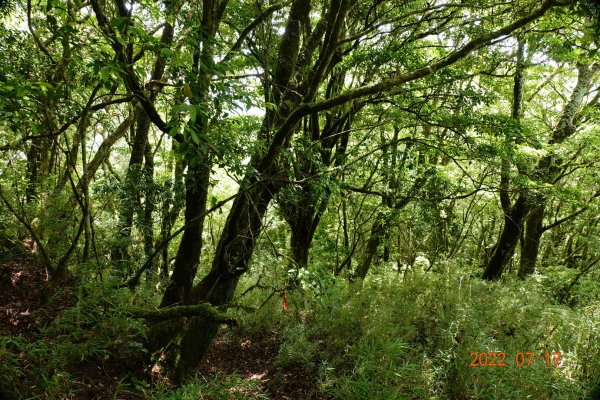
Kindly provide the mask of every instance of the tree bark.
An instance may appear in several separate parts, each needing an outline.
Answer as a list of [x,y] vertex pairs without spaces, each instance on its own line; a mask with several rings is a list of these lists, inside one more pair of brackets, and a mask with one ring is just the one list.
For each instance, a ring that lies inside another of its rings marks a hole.
[[186,226],[178,249],[172,274],[168,285],[163,296],[160,307],[166,307],[178,304],[191,304],[189,296],[197,270],[202,246],[202,234],[204,222],[204,218],[197,218],[205,211],[206,205],[211,166],[209,162],[188,167],[188,172],[186,176],[185,214],[185,222]]
[[[241,275],[247,271],[249,262],[262,228],[262,219],[270,202],[277,191],[278,187],[269,183],[256,185],[256,189],[249,191],[247,195],[236,198],[226,222],[214,256],[211,270],[192,291],[191,298],[191,303],[207,302],[215,306],[225,305],[231,301]],[[200,361],[212,342],[218,330],[219,324],[204,318],[196,317],[188,320],[183,328],[181,338],[179,359],[175,371],[174,380],[179,383],[186,379]]]
[[[143,186],[144,190],[144,212],[142,226],[144,241],[144,251],[146,258],[150,257],[153,251],[154,237],[153,215],[156,205],[156,191],[154,179],[154,155],[148,142],[145,149],[144,166],[144,175],[145,181]],[[149,268],[148,273],[149,278],[154,272],[154,268]]]
[[[410,72],[400,74],[376,84],[349,90],[323,101],[313,102],[322,77],[326,75],[328,69],[322,66],[328,66],[338,44],[335,32],[343,30],[344,18],[336,18],[346,14],[347,9],[339,14],[331,13],[335,23],[325,36],[332,42],[323,44],[322,49],[330,49],[321,54],[313,75],[318,78],[308,82],[304,94],[297,87],[290,83],[298,58],[302,21],[308,21],[311,5],[310,0],[294,0],[291,6],[285,31],[281,40],[271,87],[266,89],[266,99],[277,107],[277,113],[267,111],[259,137],[267,140],[267,150],[251,159],[249,169],[253,172],[246,176],[240,187],[240,194],[234,202],[228,216],[215,252],[211,270],[191,291],[189,303],[206,302],[215,305],[224,305],[231,301],[241,275],[247,271],[249,262],[262,229],[262,220],[270,202],[280,189],[281,182],[287,180],[281,173],[281,165],[277,163],[282,150],[287,147],[302,118],[308,115],[331,109],[356,99],[394,89],[403,84],[425,77],[462,59],[473,51],[486,45],[498,37],[507,35],[516,29],[540,17],[557,3],[546,2],[534,12],[505,27],[474,39],[458,50],[444,58]],[[199,317],[194,317],[185,321],[180,335],[178,364],[173,377],[176,382],[181,382],[193,371],[211,343],[217,331],[218,325]],[[164,130],[164,124],[159,116],[154,115],[157,122]],[[351,5],[354,1],[342,1],[335,4]],[[129,85],[133,85],[131,73],[126,76]],[[213,3],[205,0],[203,8]],[[212,13],[203,12],[203,19]],[[203,49],[210,47],[205,41]]]
[[510,212],[504,215],[504,226],[501,234],[494,248],[494,250],[485,268],[483,278],[487,280],[495,280],[500,278],[508,261],[513,257],[515,249],[521,235],[524,221],[530,209],[530,203],[525,194],[520,194],[516,202],[511,208]]
[[367,275],[372,263],[372,261],[376,253],[382,237],[384,233],[384,227],[383,223],[384,217],[383,213],[378,213],[372,226],[370,236],[361,261],[353,274],[353,279],[364,280]]
[[[189,144],[195,150],[185,154],[188,168],[185,180],[185,228],[178,250],[170,280],[159,307],[163,308],[175,305],[190,305],[206,302],[216,305],[225,304],[211,301],[208,296],[192,296],[192,285],[197,272],[202,246],[202,235],[212,162],[212,158],[209,152],[207,134],[208,126],[209,95],[211,80],[215,72],[215,37],[228,0],[207,0],[202,3],[202,20],[198,27],[199,41],[194,47],[193,67],[196,76],[188,83],[192,92],[190,103],[202,111],[197,113],[195,120],[190,122],[185,133]],[[166,348],[166,358],[173,380],[178,383],[182,382],[197,365],[212,340],[219,324],[201,317],[194,317],[187,320],[178,320],[167,324],[161,323],[152,327],[150,334],[152,346],[156,349]],[[215,286],[227,281],[215,281]]]
[[[163,192],[164,196],[161,208],[161,225],[160,238],[159,242],[163,241],[171,235],[172,228],[176,221],[184,204],[185,188],[183,173],[185,168],[185,164],[183,160],[177,160],[173,166],[172,162],[167,162],[167,171],[172,180],[167,180],[164,185]],[[161,276],[166,279],[169,275],[169,251],[168,246],[163,246],[161,253]],[[175,151],[176,147],[175,141],[173,141],[171,151]]]
[[522,245],[520,264],[518,274],[519,278],[523,279],[534,272],[538,256],[541,237],[543,232],[543,221],[545,209],[544,201],[536,206],[535,206],[526,222],[526,228],[523,246]]
[[306,268],[308,264],[309,251],[314,233],[314,231],[311,227],[311,221],[307,220],[296,220],[296,224],[290,225],[291,231],[290,243],[293,257],[295,263],[295,267],[299,269]]
[[129,259],[128,248],[132,230],[134,214],[140,199],[142,182],[144,182],[143,175],[143,163],[150,125],[150,120],[143,111],[139,111],[136,118],[134,142],[131,151],[129,163],[122,189],[120,204],[118,232],[118,241],[112,255],[113,261],[125,261]]
[[[524,193],[521,193],[514,205],[511,205],[510,192],[510,170],[511,166],[507,154],[502,157],[500,177],[500,199],[502,210],[504,214],[504,222],[503,229],[490,258],[487,262],[483,276],[484,279],[492,280],[500,278],[507,263],[513,257],[516,246],[521,235],[523,220],[529,211],[528,202]],[[524,81],[524,72],[525,66],[524,62],[525,46],[524,38],[518,37],[516,68],[513,87],[513,99],[511,117],[518,123],[520,123],[522,111],[522,97]],[[509,140],[507,140],[507,145],[511,145]]]
[[[153,162],[146,157],[146,166],[143,165],[145,156],[152,153],[147,149],[148,143],[148,137],[151,125],[151,117],[145,109],[142,111],[135,107],[133,112],[137,112],[136,119],[134,140],[122,193],[118,231],[119,239],[113,252],[112,257],[113,261],[123,261],[129,259],[128,249],[133,223],[133,217],[142,193],[148,194],[153,183]],[[150,81],[160,81],[163,77],[166,66],[166,57],[159,52],[154,63]],[[173,25],[167,21],[162,32],[160,43],[163,48],[168,48],[173,41],[174,31]],[[143,222],[148,216],[139,211],[140,225],[144,234],[146,243],[148,241],[147,232],[148,227]],[[157,90],[150,90],[147,99],[153,106],[158,94]],[[153,195],[146,199],[146,207],[145,212],[152,212]],[[168,6],[167,14],[175,13],[177,9],[172,6]]]

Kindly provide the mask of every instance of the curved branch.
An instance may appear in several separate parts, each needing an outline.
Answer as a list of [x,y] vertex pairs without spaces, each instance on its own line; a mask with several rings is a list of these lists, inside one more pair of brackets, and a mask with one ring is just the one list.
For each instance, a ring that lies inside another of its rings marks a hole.
[[559,219],[548,225],[546,225],[541,228],[541,232],[545,232],[567,221],[576,217],[589,209],[590,205],[589,205],[595,198],[600,197],[600,191],[597,191],[588,201],[586,205],[580,209],[560,219]]
[[145,262],[135,274],[133,277],[126,282],[117,286],[117,288],[121,288],[128,287],[133,290],[138,284],[143,272],[150,268],[153,260],[162,250],[166,246],[176,237],[182,233],[187,228],[202,218],[220,208],[230,201],[246,192],[243,190],[240,191],[217,203],[212,207],[190,220],[180,228],[174,232],[157,245],[153,253],[149,256]]
[[32,7],[31,0],[27,0],[27,26],[35,42],[39,48],[50,60],[53,66],[56,62],[51,55],[44,45],[40,40],[36,34],[32,26],[31,21],[31,11]]
[[142,86],[135,75],[132,64],[128,61],[127,56],[124,51],[123,46],[117,39],[114,31],[110,26],[109,22],[100,5],[98,0],[91,0],[91,4],[98,24],[108,37],[117,59],[117,62],[123,66],[121,73],[123,81],[129,92],[139,101],[148,117],[157,128],[163,132],[168,134],[170,130],[170,124],[165,122],[161,117],[151,101],[146,95]]

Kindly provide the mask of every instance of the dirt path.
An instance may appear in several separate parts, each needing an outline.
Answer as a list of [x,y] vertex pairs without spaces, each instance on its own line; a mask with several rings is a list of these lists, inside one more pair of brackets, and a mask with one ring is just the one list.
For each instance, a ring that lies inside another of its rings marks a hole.
[[235,373],[241,376],[246,380],[257,381],[263,394],[274,400],[323,399],[316,394],[316,384],[318,377],[318,372],[316,368],[308,369],[302,365],[287,366],[284,371],[277,368],[275,363],[279,349],[279,342],[278,333],[271,331],[258,336],[238,335],[230,332],[225,328],[201,364],[200,373],[204,376],[213,376],[218,373],[230,374]]

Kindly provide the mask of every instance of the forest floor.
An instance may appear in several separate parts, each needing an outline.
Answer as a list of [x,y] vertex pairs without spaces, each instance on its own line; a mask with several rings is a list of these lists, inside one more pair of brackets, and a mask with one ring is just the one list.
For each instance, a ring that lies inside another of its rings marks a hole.
[[316,383],[318,379],[318,373],[317,369],[309,370],[303,365],[287,365],[285,371],[281,371],[277,368],[275,363],[279,350],[278,333],[273,331],[265,333],[259,336],[237,335],[222,331],[222,333],[214,343],[201,365],[200,370],[202,376],[214,376],[221,373],[230,374],[238,374],[246,380],[255,381],[259,384],[258,389],[270,399],[283,400],[316,398]]
[[[280,400],[314,398],[317,371],[306,370],[304,366],[287,366],[285,371],[278,370],[275,363],[279,350],[278,333],[273,331],[258,335],[239,334],[223,329],[199,368],[199,375],[206,380],[214,380],[217,385],[220,378],[235,375],[244,381],[254,383],[252,397]],[[42,328],[51,322],[65,309],[75,304],[74,281],[69,281],[57,288],[48,286],[48,274],[29,257],[0,263],[0,336],[16,337],[20,336],[29,341],[44,340]],[[99,357],[95,359],[89,359],[70,366],[71,382],[74,387],[68,389],[70,394],[63,397],[58,393],[58,399],[140,399],[145,398],[130,387],[132,372],[137,379],[150,383],[148,368],[135,371],[112,357]],[[232,387],[229,392],[235,397],[236,388]],[[0,392],[0,400],[5,400]]]
[[10,261],[0,265],[0,336],[14,336],[21,335],[32,339],[42,326],[52,321],[61,310],[72,304],[67,298],[62,304],[63,308],[50,307],[45,302],[42,288],[46,285],[48,280],[45,271],[41,268],[36,268],[30,258]]

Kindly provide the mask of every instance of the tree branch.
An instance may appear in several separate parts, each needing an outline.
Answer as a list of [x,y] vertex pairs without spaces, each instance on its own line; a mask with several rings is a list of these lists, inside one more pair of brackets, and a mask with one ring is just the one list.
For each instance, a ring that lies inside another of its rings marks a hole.
[[121,288],[128,287],[133,290],[138,284],[143,272],[152,267],[152,261],[161,251],[167,245],[176,237],[192,224],[197,223],[197,221],[209,214],[220,208],[228,202],[245,193],[244,189],[217,203],[214,206],[195,217],[189,221],[180,228],[174,232],[157,245],[154,251],[131,279],[124,283],[118,285],[117,288]]
[[539,9],[512,23],[495,31],[482,35],[472,40],[462,47],[443,58],[415,70],[399,74],[394,77],[375,84],[367,85],[352,89],[331,98],[316,102],[302,104],[291,113],[274,136],[267,153],[259,163],[257,170],[260,172],[266,171],[272,164],[276,158],[282,145],[294,129],[297,123],[305,116],[313,113],[330,109],[358,98],[389,91],[407,83],[430,75],[461,60],[474,51],[501,37],[506,36],[518,29],[539,18],[552,8],[558,5],[567,5],[571,2],[546,0]]
[[544,232],[553,228],[567,221],[576,217],[589,209],[589,203],[594,199],[598,197],[600,197],[600,190],[599,190],[590,198],[585,206],[573,213],[567,216],[557,220],[550,224],[542,227],[540,231]]
[[287,2],[276,4],[269,7],[262,13],[243,30],[240,34],[237,40],[224,57],[219,64],[226,63],[241,47],[243,43],[250,33],[261,23],[267,18],[275,12],[280,10],[291,2],[288,1]]
[[122,46],[117,39],[115,31],[111,27],[106,16],[97,0],[91,0],[91,4],[98,24],[108,37],[112,47],[116,55],[118,63],[122,65],[121,72],[123,81],[128,90],[141,104],[148,117],[157,128],[163,132],[168,134],[170,130],[170,124],[165,122],[161,117],[151,101],[145,94],[143,88],[135,75],[132,64],[128,62],[127,57]]
[[238,324],[234,318],[230,317],[218,310],[208,303],[203,303],[195,305],[170,307],[159,309],[150,309],[134,308],[128,311],[130,315],[136,318],[140,318],[157,321],[166,320],[184,317],[201,317],[212,322],[217,322],[231,326],[237,326]]

